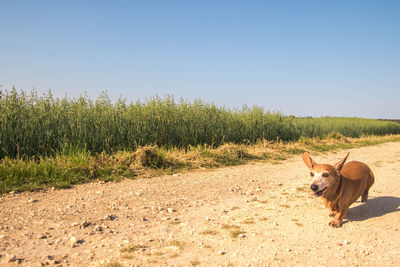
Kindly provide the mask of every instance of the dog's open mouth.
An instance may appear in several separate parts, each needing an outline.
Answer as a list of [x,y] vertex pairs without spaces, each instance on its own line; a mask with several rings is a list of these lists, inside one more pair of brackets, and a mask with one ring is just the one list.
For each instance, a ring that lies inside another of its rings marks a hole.
[[327,188],[326,186],[325,188],[319,191],[315,192],[313,192],[314,195],[319,197],[319,195],[320,197]]

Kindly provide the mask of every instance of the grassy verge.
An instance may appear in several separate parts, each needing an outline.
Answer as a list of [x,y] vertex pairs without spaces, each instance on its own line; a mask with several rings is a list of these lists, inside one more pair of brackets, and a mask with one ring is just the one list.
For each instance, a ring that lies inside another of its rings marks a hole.
[[99,180],[104,181],[118,181],[124,178],[149,177],[197,169],[213,168],[243,164],[251,161],[274,162],[279,162],[294,154],[300,154],[305,151],[316,152],[322,152],[348,148],[353,148],[378,144],[388,142],[400,142],[400,135],[372,136],[357,138],[346,138],[340,134],[334,133],[324,138],[301,138],[295,142],[280,142],[260,141],[252,145],[240,145],[228,143],[216,148],[205,146],[190,147],[186,149],[168,149],[151,146],[140,147],[134,152],[123,151],[111,154],[102,153],[94,155],[88,152],[77,149],[67,149],[53,157],[44,157],[36,159],[13,159],[5,158],[0,161],[0,194],[12,191],[32,191],[50,187],[61,188],[67,188],[76,184]]

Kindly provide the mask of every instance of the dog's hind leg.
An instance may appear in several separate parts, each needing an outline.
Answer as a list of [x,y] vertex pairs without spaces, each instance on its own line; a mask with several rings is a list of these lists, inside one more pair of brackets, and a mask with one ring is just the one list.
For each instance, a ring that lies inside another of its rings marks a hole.
[[373,172],[370,169],[370,175],[367,181],[366,189],[361,198],[361,202],[367,202],[368,196],[368,194],[369,190],[374,183],[374,179],[375,180]]
[[367,202],[369,189],[370,188],[366,189],[361,198],[361,202]]

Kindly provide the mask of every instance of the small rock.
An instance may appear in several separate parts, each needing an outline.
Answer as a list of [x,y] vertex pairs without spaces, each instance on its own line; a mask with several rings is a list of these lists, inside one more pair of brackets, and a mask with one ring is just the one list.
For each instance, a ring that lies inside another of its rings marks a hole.
[[176,212],[177,211],[171,208],[169,208],[168,207],[167,212],[170,213]]
[[352,241],[344,240],[343,239],[343,244],[346,245],[350,244],[351,242]]
[[38,200],[30,198],[26,201],[29,203],[33,203],[38,202]]
[[78,222],[74,222],[70,225],[73,226],[78,226],[80,224]]
[[97,231],[102,232],[104,229],[102,226],[98,225],[97,224],[94,228],[96,232]]
[[246,237],[246,235],[242,233],[243,234],[239,234],[239,236],[237,237],[242,238]]
[[105,216],[104,219],[107,220],[114,220],[118,217],[117,216],[112,214],[109,214]]
[[54,257],[50,255],[48,255],[44,257],[40,260],[42,260],[41,263],[42,266],[49,265],[53,265],[58,264],[61,262],[59,261],[54,259]]
[[143,216],[142,221],[148,221],[148,219],[144,217]]
[[77,246],[76,245],[78,241],[79,240],[75,237],[73,235],[70,239],[70,245],[72,248]]
[[12,254],[6,254],[5,257],[6,262],[15,262],[17,260],[16,255]]
[[37,238],[40,239],[45,239],[48,237],[45,235],[38,235]]
[[7,237],[4,235],[0,235],[0,239],[3,239]]
[[220,251],[219,250],[218,255],[225,255],[227,253],[224,251]]
[[143,191],[139,191],[135,192],[136,197],[137,196],[139,196],[143,195]]
[[86,221],[83,221],[81,224],[81,228],[85,228],[91,225],[91,223]]

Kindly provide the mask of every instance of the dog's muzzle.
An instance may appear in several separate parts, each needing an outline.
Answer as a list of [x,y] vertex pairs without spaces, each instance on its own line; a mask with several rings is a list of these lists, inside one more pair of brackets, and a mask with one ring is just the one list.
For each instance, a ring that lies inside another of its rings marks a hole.
[[324,193],[323,192],[328,188],[326,187],[321,190],[318,189],[320,188],[316,185],[314,184],[313,183],[310,187],[313,192],[314,195],[316,196],[320,196]]

